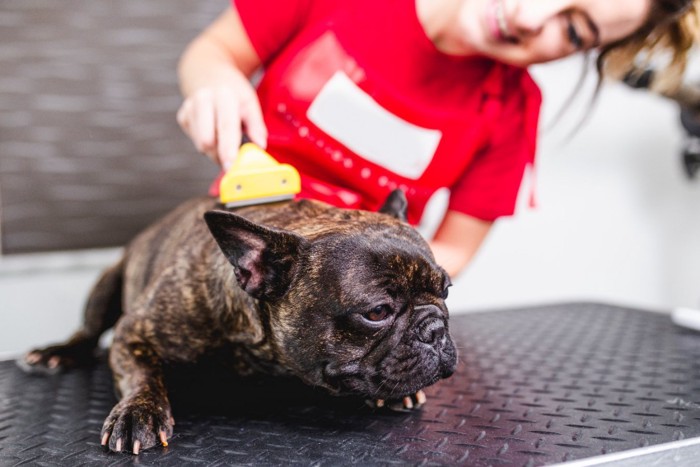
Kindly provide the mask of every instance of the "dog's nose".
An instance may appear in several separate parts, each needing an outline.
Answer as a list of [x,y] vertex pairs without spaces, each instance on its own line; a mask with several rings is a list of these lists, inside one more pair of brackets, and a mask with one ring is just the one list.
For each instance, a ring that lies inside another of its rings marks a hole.
[[418,339],[422,342],[433,346],[444,341],[446,334],[445,326],[442,320],[438,319],[426,319],[421,323],[418,334]]

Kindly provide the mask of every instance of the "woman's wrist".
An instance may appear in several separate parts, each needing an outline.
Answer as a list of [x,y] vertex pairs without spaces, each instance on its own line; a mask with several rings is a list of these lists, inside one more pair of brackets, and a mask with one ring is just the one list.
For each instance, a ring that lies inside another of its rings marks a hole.
[[183,58],[179,68],[179,77],[181,93],[186,98],[190,96],[200,89],[226,87],[234,87],[239,86],[243,83],[250,85],[247,78],[230,60],[218,59],[198,56],[191,59]]

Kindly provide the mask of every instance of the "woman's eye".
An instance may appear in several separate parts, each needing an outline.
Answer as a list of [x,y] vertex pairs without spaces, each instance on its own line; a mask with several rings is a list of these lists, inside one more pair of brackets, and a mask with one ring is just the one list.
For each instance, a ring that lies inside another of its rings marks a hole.
[[388,305],[381,305],[374,308],[362,316],[369,321],[374,322],[379,322],[384,320],[390,316],[391,310]]
[[571,43],[577,50],[581,50],[583,47],[583,41],[577,30],[572,18],[570,17],[567,23],[567,32],[568,38]]
[[583,45],[583,42],[574,25],[572,21],[568,22],[567,30],[568,38],[571,43],[577,50],[582,49]]

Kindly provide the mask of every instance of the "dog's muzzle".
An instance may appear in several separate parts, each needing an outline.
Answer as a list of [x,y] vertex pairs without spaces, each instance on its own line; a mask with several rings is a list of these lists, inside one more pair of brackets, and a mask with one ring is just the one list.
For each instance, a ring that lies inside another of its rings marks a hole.
[[427,347],[436,353],[439,359],[439,368],[441,378],[447,378],[453,374],[456,366],[456,350],[448,332],[446,320],[443,316],[442,311],[436,305],[427,305],[415,308],[419,313],[419,322],[416,328],[416,334],[419,342]]

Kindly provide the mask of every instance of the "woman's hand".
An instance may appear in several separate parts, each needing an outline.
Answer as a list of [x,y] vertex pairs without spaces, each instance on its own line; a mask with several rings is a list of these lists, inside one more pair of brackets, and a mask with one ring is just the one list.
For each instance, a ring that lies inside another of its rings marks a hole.
[[240,145],[243,127],[251,140],[264,148],[267,140],[267,131],[257,96],[251,84],[242,74],[238,73],[239,76],[230,80],[230,85],[203,87],[197,90],[184,100],[177,114],[177,121],[185,133],[190,137],[196,148],[225,169],[229,168],[235,159]]
[[177,114],[177,120],[183,130],[190,138],[198,150],[226,169],[230,167],[237,155],[241,140],[241,132],[245,131],[256,144],[266,147],[267,133],[258,97],[248,78],[262,65],[247,35],[236,10],[230,7],[190,43],[180,59],[179,70],[180,85],[184,100]]

